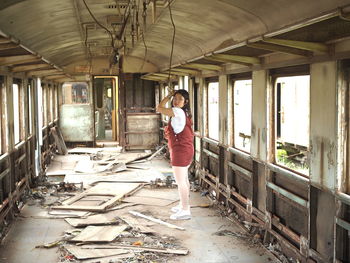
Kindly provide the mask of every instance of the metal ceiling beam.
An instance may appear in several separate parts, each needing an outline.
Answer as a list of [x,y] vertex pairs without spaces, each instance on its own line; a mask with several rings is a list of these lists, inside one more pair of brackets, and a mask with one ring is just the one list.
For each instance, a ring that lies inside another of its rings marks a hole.
[[247,63],[235,61],[219,58],[210,57],[208,57],[210,56],[204,58],[207,60],[217,62],[227,63],[231,63],[238,64],[246,66],[250,66],[252,65],[251,63]]
[[5,44],[13,42],[11,40],[6,38],[0,37],[0,44]]
[[216,65],[212,64],[208,64],[192,63],[188,63],[190,64],[186,64],[182,65],[183,67],[196,69],[205,70],[210,70],[219,71],[221,70],[221,66]]
[[322,43],[313,42],[309,42],[292,40],[281,39],[273,38],[264,38],[263,41],[269,43],[280,45],[299,49],[311,51],[316,51],[323,52],[325,53],[329,51],[329,49],[327,45]]
[[67,76],[64,74],[59,74],[57,75],[53,75],[45,76],[44,79],[47,80],[52,80],[59,79]]
[[44,63],[40,64],[26,65],[12,67],[11,71],[14,72],[24,72],[33,70],[37,69],[41,69],[52,68],[49,64],[45,64]]
[[[188,73],[175,71],[171,70],[171,74],[173,75],[182,76],[187,76],[190,74]],[[168,74],[169,74],[169,71],[166,71],[163,73]]]
[[197,74],[199,74],[199,71],[191,69],[181,68],[172,68],[171,71],[174,72],[172,71],[186,73],[194,75]]
[[41,59],[33,55],[17,55],[15,56],[10,56],[0,57],[0,65],[3,66],[14,65],[19,64],[32,62],[41,61]]
[[[149,75],[153,76],[157,76],[167,78],[169,77],[169,74],[163,73],[152,73]],[[172,75],[170,75],[170,78],[173,78],[177,76],[173,76],[176,75],[176,74]]]
[[140,78],[142,79],[149,80],[158,81],[162,81],[166,80],[166,78],[154,76],[144,76]]
[[18,44],[12,43],[0,43],[0,50],[6,50],[15,48],[19,46]]
[[53,73],[60,72],[56,69],[49,69],[47,70],[36,70],[30,71],[26,74],[31,75],[40,76],[44,75],[48,75]]
[[296,55],[303,56],[307,57],[312,56],[313,53],[310,51],[300,49],[289,47],[278,45],[270,43],[264,43],[258,42],[260,43],[248,43],[247,46],[253,48],[271,51],[275,52],[279,52],[283,53]]
[[251,64],[260,64],[260,59],[256,57],[242,56],[237,55],[221,54],[215,54],[211,56],[211,57],[215,59],[221,59],[226,61],[227,62],[237,62]]

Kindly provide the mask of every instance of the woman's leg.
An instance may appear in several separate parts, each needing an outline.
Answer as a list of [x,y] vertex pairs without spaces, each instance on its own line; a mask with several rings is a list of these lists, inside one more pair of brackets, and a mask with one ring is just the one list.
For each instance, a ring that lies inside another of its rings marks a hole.
[[180,204],[182,205],[182,209],[184,210],[188,210],[190,209],[189,200],[189,195],[190,187],[188,177],[188,167],[185,167],[173,166],[173,169],[176,182],[178,186],[178,190],[180,199]]

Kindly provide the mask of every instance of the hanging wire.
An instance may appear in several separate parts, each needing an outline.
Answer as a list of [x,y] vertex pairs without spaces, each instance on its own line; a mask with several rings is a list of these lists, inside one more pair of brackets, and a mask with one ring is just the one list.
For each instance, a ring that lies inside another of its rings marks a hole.
[[145,63],[147,55],[148,50],[145,40],[144,35],[144,31],[142,31],[142,39],[145,49],[144,57],[143,61],[139,70],[141,72],[142,69]]
[[168,83],[168,89],[171,91],[173,91],[173,89],[170,84],[171,70],[172,61],[174,45],[175,39],[176,29],[172,14],[170,3],[171,3],[171,0],[169,0],[168,7],[170,15],[171,22],[173,27],[173,34],[171,50],[169,65]]
[[111,43],[113,50],[114,48],[114,38],[112,32],[107,28],[100,23],[98,21],[92,13],[85,1],[86,0],[82,0],[89,13],[96,23],[102,28],[108,32],[111,38]]

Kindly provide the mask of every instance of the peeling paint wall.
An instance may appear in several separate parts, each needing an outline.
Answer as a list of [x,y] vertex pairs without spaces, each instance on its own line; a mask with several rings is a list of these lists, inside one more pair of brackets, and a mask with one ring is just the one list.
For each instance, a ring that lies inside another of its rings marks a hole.
[[337,169],[336,164],[337,146],[337,130],[336,85],[336,71],[337,65],[335,61],[311,64],[311,85],[310,96],[311,100],[310,111],[310,132],[311,136],[310,141],[310,176],[311,182],[323,188],[324,187],[330,190],[334,190],[335,186],[336,174]]
[[267,112],[266,102],[267,72],[264,70],[260,70],[258,71],[253,71],[252,80],[252,87],[253,85],[252,94],[252,106],[254,110],[252,112],[252,122],[251,145],[251,155],[255,158],[262,160],[267,160],[267,135],[266,131],[267,117],[266,111]]
[[62,132],[65,141],[72,142],[77,142],[94,141],[94,123],[93,108],[91,104],[83,105],[71,105],[65,104],[60,107],[60,128]]

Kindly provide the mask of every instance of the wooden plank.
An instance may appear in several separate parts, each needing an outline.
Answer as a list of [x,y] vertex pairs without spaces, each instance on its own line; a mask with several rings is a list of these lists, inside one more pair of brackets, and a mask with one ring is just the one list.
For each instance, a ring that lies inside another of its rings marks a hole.
[[14,56],[0,57],[0,65],[4,66],[9,65],[14,65],[19,64],[32,62],[41,61],[40,59],[33,55],[16,55],[18,56]]
[[48,69],[44,70],[44,69],[42,70],[34,70],[27,72],[27,75],[32,76],[32,75],[37,76],[51,75],[57,73],[61,73],[63,72],[57,69]]
[[[75,210],[100,212],[104,211],[112,206],[122,198],[129,193],[140,187],[144,185],[137,183],[110,183],[99,183],[93,187],[74,197],[63,202],[62,206],[53,206],[52,209]],[[74,205],[74,203],[87,196],[103,196],[110,197],[109,201],[106,202],[101,205],[97,206],[84,206]]]
[[82,227],[90,225],[105,225],[116,224],[119,222],[116,220],[116,216],[112,214],[96,214],[98,215],[93,215],[86,218],[69,218],[65,219],[65,221],[74,227]]
[[19,46],[18,44],[12,43],[0,43],[0,50],[6,50],[15,48]]
[[71,245],[64,246],[64,247],[69,253],[73,254],[76,258],[80,260],[85,259],[97,258],[111,256],[123,254],[127,254],[129,251],[125,249],[120,249],[116,248],[112,249],[105,248],[99,249],[86,249]]
[[171,71],[181,72],[190,74],[195,75],[201,73],[197,70],[192,69],[180,68],[172,68]]
[[51,80],[60,79],[66,77],[66,75],[61,73],[57,73],[59,74],[51,74],[44,77],[45,80]]
[[117,255],[105,257],[98,258],[98,260],[94,259],[88,259],[79,261],[82,263],[103,263],[120,262],[125,262],[120,260],[130,258],[134,258],[135,256],[136,255],[132,252],[129,252],[129,253]]
[[317,51],[325,53],[329,51],[329,49],[327,45],[322,43],[314,42],[299,41],[293,40],[282,39],[272,38],[264,38],[263,41],[266,42],[279,45],[305,50],[312,51]]
[[146,251],[163,253],[181,255],[187,255],[189,251],[186,249],[174,249],[160,248],[144,247],[140,246],[120,245],[83,245],[80,247],[89,249],[98,248],[116,248],[127,249],[132,250],[136,252],[142,252]]
[[264,43],[258,42],[260,43],[248,43],[247,46],[253,48],[271,51],[275,52],[279,52],[283,53],[296,55],[303,56],[307,57],[312,55],[312,52],[295,48],[288,47],[274,44],[270,43]]
[[54,138],[57,148],[58,153],[62,155],[66,155],[68,153],[67,148],[64,141],[63,137],[58,127],[52,127],[50,130]]
[[111,242],[119,236],[127,227],[127,225],[121,225],[119,226],[89,226],[85,228],[82,232],[72,239],[69,241],[76,242]]
[[41,63],[40,64],[24,65],[12,67],[11,71],[14,72],[24,72],[36,69],[52,68],[49,64]]
[[185,228],[180,227],[173,224],[168,223],[156,218],[154,218],[150,216],[142,215],[144,214],[134,211],[130,211],[128,212],[135,216],[141,217],[151,221],[157,223],[164,225],[170,228],[181,230],[185,230]]
[[131,227],[137,231],[138,231],[142,233],[154,233],[155,231],[149,227],[141,224],[137,219],[128,215],[123,215],[118,217],[125,222]]
[[220,71],[222,69],[221,66],[213,64],[206,64],[194,63],[191,63],[183,65],[184,67],[196,69],[205,70],[209,70]]
[[256,57],[243,56],[226,54],[215,54],[210,57],[217,59],[222,59],[223,61],[230,62],[238,62],[252,64],[260,64],[260,59]]

